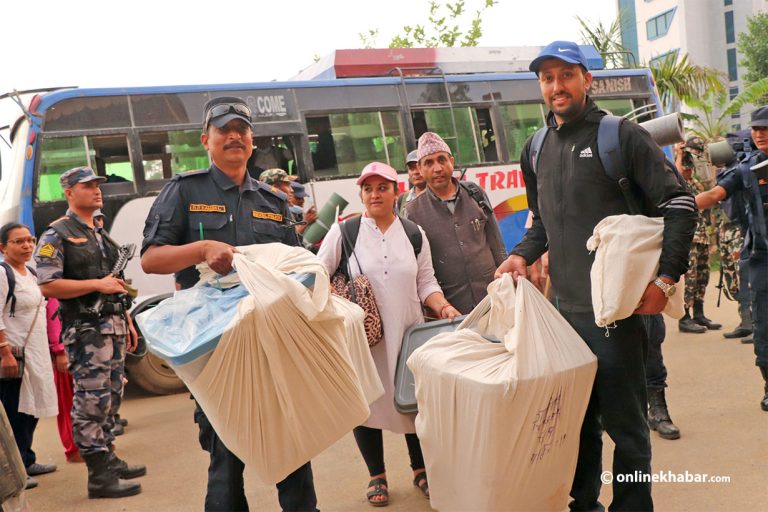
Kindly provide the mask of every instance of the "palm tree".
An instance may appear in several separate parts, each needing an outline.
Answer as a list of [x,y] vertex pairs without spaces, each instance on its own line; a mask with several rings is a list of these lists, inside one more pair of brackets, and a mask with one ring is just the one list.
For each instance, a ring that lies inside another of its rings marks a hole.
[[[709,94],[721,95],[726,91],[721,79],[724,74],[709,67],[699,66],[689,62],[687,54],[680,55],[676,52],[671,52],[664,57],[654,60],[649,64],[644,64],[640,66],[650,68],[659,93],[664,111],[668,113],[679,110],[681,103],[689,99],[700,98]],[[600,21],[595,26],[577,16],[577,20],[581,26],[581,35],[583,43],[593,45],[601,55],[607,67],[619,67],[625,64],[622,55],[629,55],[628,51],[621,43],[621,14],[606,28]]]
[[[768,78],[764,78],[749,86],[730,101],[726,101],[726,94],[715,96],[710,95],[700,99],[694,98],[689,99],[686,103],[690,106],[702,112],[702,116],[684,115],[684,118],[692,123],[690,131],[694,134],[711,141],[721,139],[729,130],[727,117],[740,111],[745,105],[754,104],[759,104],[761,98],[768,94]],[[721,112],[718,116],[714,116],[717,111]]]
[[597,25],[590,25],[590,23],[578,16],[575,17],[581,26],[580,31],[580,35],[583,43],[592,45],[601,55],[605,64],[606,68],[620,68],[628,64],[630,52],[621,44],[621,26],[620,17],[617,17],[608,27],[604,26],[602,22],[598,22]]
[[671,52],[653,63],[649,67],[652,73],[664,111],[670,113],[679,110],[682,103],[704,97],[709,95],[718,96],[725,93],[726,88],[722,81],[723,73],[712,68],[697,65],[690,62],[687,54],[680,55],[676,52]]

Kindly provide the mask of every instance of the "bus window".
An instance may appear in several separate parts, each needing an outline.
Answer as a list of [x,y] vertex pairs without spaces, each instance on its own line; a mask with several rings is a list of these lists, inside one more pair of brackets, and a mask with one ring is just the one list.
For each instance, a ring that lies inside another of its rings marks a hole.
[[412,110],[412,116],[415,134],[417,139],[426,131],[434,132],[441,136],[451,149],[457,160],[457,165],[475,164],[486,161],[488,156],[494,161],[498,160],[495,141],[495,137],[490,137],[481,143],[483,129],[486,135],[492,136],[491,118],[488,109],[477,109],[470,107],[453,107],[453,115],[456,125],[456,135],[454,131],[450,108],[441,108],[418,110]]
[[368,112],[331,114],[320,116],[307,116],[307,123],[310,149],[316,176],[357,175],[365,165],[373,161],[384,162],[397,169],[404,169],[405,146],[398,112]]
[[157,132],[144,132],[139,135],[141,146],[145,181],[170,179],[174,175],[185,171],[208,168],[209,164],[207,152],[200,142],[200,131],[195,129]]
[[528,137],[532,135],[540,128],[544,126],[544,113],[542,109],[542,105],[538,103],[524,104],[500,105],[499,109],[501,113],[504,125],[504,129],[508,147],[510,159],[513,161],[518,161],[523,147]]
[[616,116],[623,116],[631,112],[634,108],[632,99],[598,99],[595,101],[599,108],[607,111]]
[[[64,195],[59,183],[59,176],[68,169],[80,166],[91,166],[98,175],[107,177],[107,185],[104,190],[105,195],[109,195],[109,183],[133,182],[132,166],[129,156],[126,135],[115,136],[86,136],[51,138],[45,138],[41,145],[37,199],[41,202],[46,202],[64,200]],[[115,188],[115,193],[122,193],[124,186],[119,189]]]

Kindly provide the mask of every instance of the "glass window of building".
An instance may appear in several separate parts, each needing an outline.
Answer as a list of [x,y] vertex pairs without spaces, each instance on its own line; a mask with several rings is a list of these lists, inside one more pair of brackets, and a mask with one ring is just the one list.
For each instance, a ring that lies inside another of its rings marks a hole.
[[737,57],[735,47],[727,50],[728,77],[730,81],[737,81],[738,79]]
[[653,40],[666,35],[670,27],[677,8],[673,8],[650,19],[646,22],[647,38],[649,40]]
[[726,11],[725,14],[725,25],[726,43],[730,44],[735,42],[734,17],[733,11]]

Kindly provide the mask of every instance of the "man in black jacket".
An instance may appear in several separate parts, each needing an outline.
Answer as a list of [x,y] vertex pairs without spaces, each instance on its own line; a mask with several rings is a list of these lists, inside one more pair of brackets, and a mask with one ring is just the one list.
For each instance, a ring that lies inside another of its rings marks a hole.
[[547,118],[548,133],[536,162],[531,161],[531,139],[526,143],[521,160],[533,222],[527,234],[495,273],[513,272],[516,276],[527,276],[527,267],[549,249],[551,281],[560,311],[598,357],[598,369],[591,397],[582,427],[578,461],[571,492],[571,510],[604,510],[599,499],[602,465],[602,430],[606,430],[616,445],[613,461],[613,510],[652,510],[651,483],[628,483],[617,475],[650,475],[651,450],[646,412],[645,365],[648,341],[640,316],[661,313],[673,291],[672,287],[686,271],[690,244],[696,220],[695,203],[676,172],[665,167],[663,153],[645,130],[631,122],[621,123],[620,138],[624,174],[629,178],[646,214],[664,217],[664,234],[658,279],[649,283],[634,315],[621,321],[608,331],[597,327],[594,320],[591,296],[590,270],[594,257],[586,250],[586,242],[597,223],[607,216],[630,213],[617,182],[606,175],[597,152],[597,129],[603,114],[586,94],[592,82],[585,57],[575,43],[555,40],[529,66],[537,75],[544,100],[551,110]]

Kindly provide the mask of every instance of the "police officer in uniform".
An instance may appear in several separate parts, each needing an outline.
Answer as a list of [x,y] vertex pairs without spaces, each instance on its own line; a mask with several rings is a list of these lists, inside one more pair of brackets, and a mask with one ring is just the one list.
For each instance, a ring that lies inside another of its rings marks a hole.
[[135,349],[137,338],[123,299],[126,292],[125,283],[111,273],[118,256],[118,247],[101,227],[94,224],[93,213],[103,206],[99,185],[106,179],[98,176],[89,167],[78,167],[61,174],[60,183],[69,205],[65,216],[53,222],[40,238],[35,254],[39,283],[44,296],[59,298],[62,323],[62,341],[67,351],[70,372],[75,380],[72,419],[74,441],[88,467],[88,498],[131,496],[140,492],[142,487],[137,483],[124,483],[119,480],[139,477],[146,473],[145,466],[129,466],[114,453],[114,415],[118,412],[123,392],[123,367],[126,348],[131,351]]
[[[711,213],[705,210],[698,212],[698,217],[689,255],[689,263],[685,278],[685,316],[679,320],[679,331],[687,333],[703,333],[708,330],[718,330],[723,326],[713,322],[704,315],[704,298],[709,279],[709,252],[710,244],[707,229],[711,222]],[[702,157],[704,153],[704,140],[700,137],[694,136],[689,138],[677,151],[675,164],[679,172],[685,179],[690,192],[694,195],[704,191],[705,187],[694,175],[695,167],[694,160]]]
[[[298,239],[290,219],[286,194],[271,186],[256,180],[247,173],[246,164],[253,151],[251,113],[245,101],[235,97],[220,97],[209,101],[204,108],[202,143],[208,152],[212,163],[208,169],[183,173],[175,176],[163,189],[150,210],[145,226],[142,248],[142,266],[145,272],[162,274],[177,273],[177,280],[183,289],[191,287],[199,279],[194,265],[205,261],[215,271],[223,275],[230,271],[235,246],[279,242],[294,246],[298,245]],[[203,411],[197,406],[194,419],[199,426],[199,438],[202,448],[210,453],[207,493],[205,503],[205,511],[243,511],[248,509],[243,487],[244,464],[222,443]],[[279,501],[283,511],[316,511],[316,501],[311,466],[308,462],[277,484]]]
[[748,257],[750,290],[752,295],[753,334],[756,363],[765,381],[764,396],[760,403],[762,410],[768,411],[768,106],[764,106],[754,111],[751,116],[751,135],[756,149],[748,152],[738,163],[718,179],[718,184],[709,191],[696,195],[696,201],[699,208],[709,208],[719,201],[739,194],[746,207],[746,223],[742,257]]

